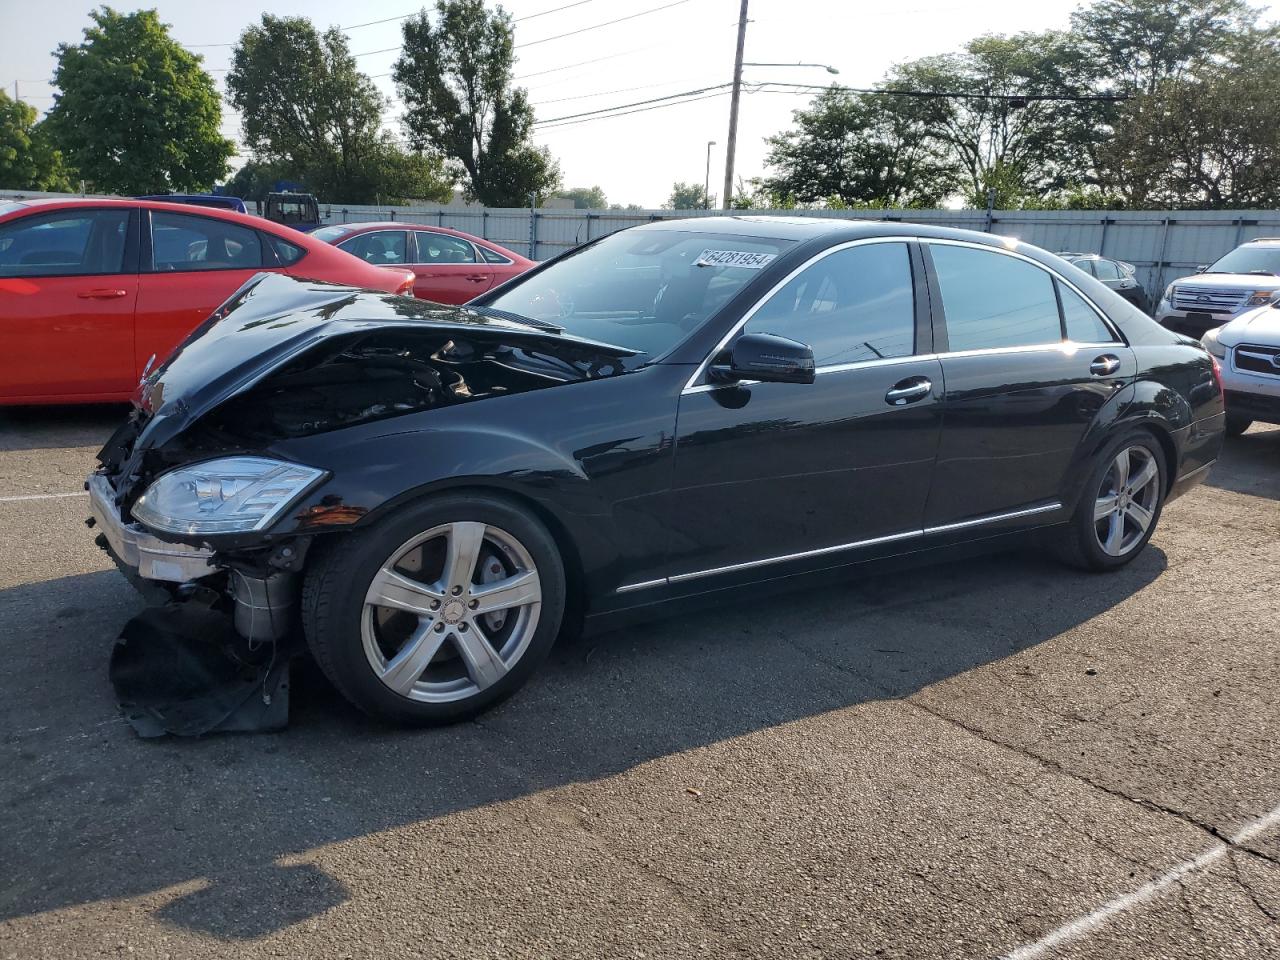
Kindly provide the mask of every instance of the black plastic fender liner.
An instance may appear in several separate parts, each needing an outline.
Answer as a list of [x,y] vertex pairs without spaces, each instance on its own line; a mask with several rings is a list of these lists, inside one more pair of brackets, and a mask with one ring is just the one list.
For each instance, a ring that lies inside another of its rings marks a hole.
[[141,737],[194,736],[217,732],[251,732],[281,730],[288,724],[289,661],[293,651],[287,639],[279,644],[264,643],[254,650],[235,632],[229,615],[190,601],[148,608],[125,624],[110,657],[109,675],[124,717]]

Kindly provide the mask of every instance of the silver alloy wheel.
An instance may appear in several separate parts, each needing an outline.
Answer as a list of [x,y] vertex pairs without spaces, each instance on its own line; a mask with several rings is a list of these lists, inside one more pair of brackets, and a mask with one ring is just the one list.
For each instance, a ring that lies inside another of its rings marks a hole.
[[1095,534],[1103,551],[1112,556],[1121,557],[1132,551],[1143,539],[1153,523],[1160,493],[1159,468],[1154,455],[1145,447],[1136,445],[1122,450],[1113,461],[1103,479],[1095,502],[1094,515]]
[[364,652],[377,677],[389,688],[405,698],[434,703],[458,701],[474,695],[498,682],[526,652],[537,627],[541,603],[541,589],[537,567],[527,549],[507,531],[485,523],[460,521],[431,528],[401,545],[375,574],[366,593],[361,626]]

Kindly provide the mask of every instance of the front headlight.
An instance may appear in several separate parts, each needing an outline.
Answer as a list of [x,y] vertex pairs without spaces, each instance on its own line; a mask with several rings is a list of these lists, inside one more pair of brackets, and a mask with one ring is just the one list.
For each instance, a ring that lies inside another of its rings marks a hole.
[[1251,293],[1249,297],[1245,302],[1245,306],[1252,307],[1261,306],[1275,302],[1280,291],[1272,290],[1256,290]]
[[179,467],[157,478],[133,506],[132,512],[135,519],[151,529],[186,535],[253,532],[265,528],[288,506],[325,475],[323,471],[289,462],[253,457],[228,457]]
[[1218,337],[1221,327],[1208,330],[1203,336],[1201,342],[1211,355],[1220,359],[1225,359],[1226,355],[1226,347],[1219,342]]
[[1162,301],[1172,302],[1175,294],[1175,289],[1174,284],[1170,284],[1166,288],[1162,296]]

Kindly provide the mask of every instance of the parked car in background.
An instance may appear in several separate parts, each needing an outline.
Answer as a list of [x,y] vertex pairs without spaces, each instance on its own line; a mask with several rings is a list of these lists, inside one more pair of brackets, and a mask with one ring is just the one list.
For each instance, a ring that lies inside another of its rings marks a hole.
[[242,198],[213,194],[159,194],[139,196],[134,199],[176,203],[228,210],[243,214],[248,212]]
[[318,200],[314,195],[307,193],[286,192],[270,192],[259,205],[261,216],[268,220],[304,233],[311,233],[321,225]]
[[1140,282],[1135,278],[1136,268],[1129,263],[1093,254],[1064,252],[1057,254],[1086,272],[1123,297],[1145,313],[1150,313],[1150,300]]
[[420,298],[446,304],[463,304],[535,266],[535,262],[493,242],[447,228],[390,221],[382,222],[325,226],[312,235],[333,244],[370,264],[395,267],[407,266],[415,272],[414,294]]
[[1155,313],[1156,320],[1168,328],[1199,339],[1210,329],[1223,325],[1241,313],[1276,302],[1280,297],[1280,238],[1260,238],[1241,245],[1214,263],[1192,275],[1175,280],[1164,291]]
[[[593,240],[460,307],[348,291],[304,288],[284,277],[261,277],[146,380],[135,411],[103,448],[88,489],[102,543],[142,577],[173,588],[192,579],[225,600],[241,636],[267,642],[287,637],[299,622],[321,668],[344,695],[368,713],[403,723],[445,722],[476,714],[521,687],[568,621],[600,629],[677,600],[877,560],[1036,532],[1072,565],[1114,571],[1141,555],[1167,503],[1206,477],[1222,446],[1223,403],[1214,360],[1201,347],[1163,329],[1101,284],[1041,250],[992,235],[902,223],[741,216],[650,223]],[[783,602],[801,619],[804,597]]]
[[255,273],[267,271],[397,293],[409,293],[413,280],[411,272],[378,270],[324,243],[253,216],[159,201],[59,199],[0,203],[0,404],[108,402],[128,400],[151,360],[162,361],[174,347]]
[[1274,305],[1256,308],[1205,334],[1201,342],[1220,362],[1226,402],[1226,433],[1235,436],[1245,432],[1255,420],[1280,425],[1280,306]]

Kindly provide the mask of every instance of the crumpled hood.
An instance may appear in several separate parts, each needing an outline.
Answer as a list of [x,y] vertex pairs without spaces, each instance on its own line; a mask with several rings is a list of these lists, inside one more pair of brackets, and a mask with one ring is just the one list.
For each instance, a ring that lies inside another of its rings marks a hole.
[[593,342],[467,309],[318,281],[301,280],[278,274],[263,273],[251,278],[186,339],[163,364],[142,379],[134,403],[148,416],[137,446],[157,447],[176,435],[203,414],[250,387],[271,372],[324,340],[369,330],[404,328],[458,333],[469,338],[548,348],[580,347],[606,357],[622,358],[636,355],[631,349]]

